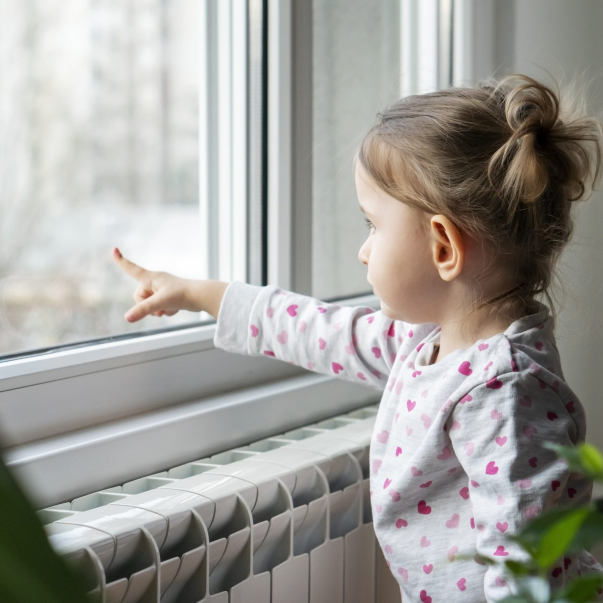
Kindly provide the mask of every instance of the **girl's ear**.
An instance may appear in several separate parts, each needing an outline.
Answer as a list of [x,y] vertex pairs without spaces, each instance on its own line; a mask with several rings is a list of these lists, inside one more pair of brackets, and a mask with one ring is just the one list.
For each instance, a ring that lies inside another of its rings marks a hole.
[[434,264],[443,280],[447,281],[451,281],[461,273],[464,261],[464,245],[462,237],[456,226],[445,216],[439,214],[432,217],[430,223],[430,229],[432,253]]

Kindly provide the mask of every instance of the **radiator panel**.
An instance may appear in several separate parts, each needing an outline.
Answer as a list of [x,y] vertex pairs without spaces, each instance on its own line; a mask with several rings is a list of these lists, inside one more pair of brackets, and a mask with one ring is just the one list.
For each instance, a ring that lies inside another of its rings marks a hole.
[[104,490],[38,512],[54,548],[87,575],[92,600],[104,603],[199,603],[204,602],[289,603],[400,603],[400,590],[387,565],[374,534],[370,505],[368,451],[378,405],[374,405],[297,429]]

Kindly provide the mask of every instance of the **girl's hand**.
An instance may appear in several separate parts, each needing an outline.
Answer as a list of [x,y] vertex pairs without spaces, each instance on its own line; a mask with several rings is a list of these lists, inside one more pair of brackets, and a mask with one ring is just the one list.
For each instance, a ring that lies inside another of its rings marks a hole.
[[133,295],[136,305],[126,312],[125,317],[128,322],[136,322],[148,315],[159,316],[172,316],[182,309],[192,311],[202,311],[194,305],[191,293],[195,281],[178,277],[167,272],[149,271],[124,258],[118,249],[114,247],[113,254],[113,259],[126,273],[137,280],[139,284]]

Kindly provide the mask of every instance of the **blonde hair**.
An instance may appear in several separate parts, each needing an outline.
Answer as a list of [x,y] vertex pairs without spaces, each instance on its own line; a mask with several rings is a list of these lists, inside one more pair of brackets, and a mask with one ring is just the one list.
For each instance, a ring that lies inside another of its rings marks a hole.
[[[487,268],[504,269],[514,276],[519,286],[493,299],[484,301],[476,282],[468,293],[467,306],[471,309],[467,316],[484,307],[505,317],[521,315],[534,306],[534,295],[545,293],[555,325],[557,314],[549,289],[559,255],[573,233],[572,202],[589,199],[601,173],[603,131],[600,122],[585,112],[582,92],[567,88],[562,98],[556,81],[557,95],[545,85],[526,75],[512,73],[499,80],[492,78],[480,81],[475,87],[455,87],[425,94],[407,96],[395,102],[378,115],[377,121],[361,143],[356,159],[381,189],[391,196],[427,214],[442,214],[452,221],[461,232],[466,231],[490,251],[492,259]],[[594,143],[594,168],[586,144]]]

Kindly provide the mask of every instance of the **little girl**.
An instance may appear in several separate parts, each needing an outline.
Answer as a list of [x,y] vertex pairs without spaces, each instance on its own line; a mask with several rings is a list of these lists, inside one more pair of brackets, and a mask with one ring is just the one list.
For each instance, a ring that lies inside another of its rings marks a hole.
[[[403,98],[386,109],[360,145],[355,163],[358,198],[371,230],[358,255],[381,302],[380,312],[366,307],[342,307],[272,286],[259,287],[240,282],[192,281],[142,269],[114,252],[118,265],[141,282],[134,298],[138,303],[125,317],[132,322],[149,314],[170,316],[180,309],[209,311],[218,318],[214,342],[219,348],[240,354],[270,356],[318,372],[360,383],[383,392],[370,448],[371,502],[376,536],[405,601],[499,601],[517,590],[517,584],[504,569],[504,560],[527,560],[526,552],[506,537],[519,532],[530,518],[554,507],[589,503],[593,483],[572,473],[554,452],[541,446],[545,441],[571,446],[585,440],[585,411],[564,378],[554,335],[555,309],[548,291],[557,259],[572,234],[571,203],[585,197],[585,181],[598,182],[601,170],[601,127],[596,119],[565,106],[551,89],[529,77],[514,73],[499,81],[487,80],[472,88],[454,88]],[[548,575],[552,586],[559,587],[588,569],[603,573],[603,568],[587,551],[560,559]],[[585,142],[593,142],[596,158],[594,169]],[[543,291],[552,309],[535,299]],[[502,562],[495,565],[485,564],[483,556]]]

